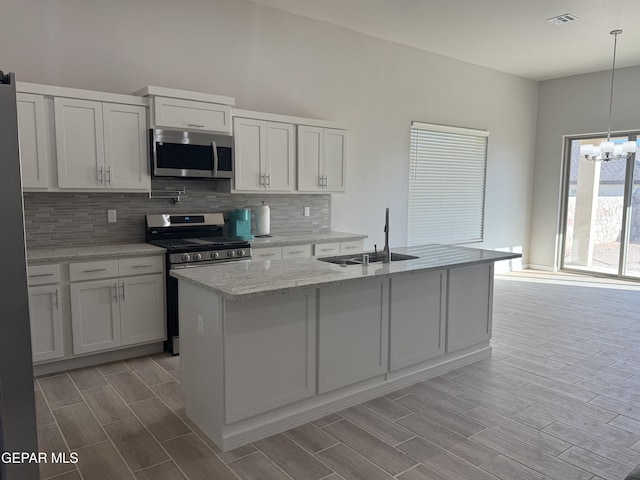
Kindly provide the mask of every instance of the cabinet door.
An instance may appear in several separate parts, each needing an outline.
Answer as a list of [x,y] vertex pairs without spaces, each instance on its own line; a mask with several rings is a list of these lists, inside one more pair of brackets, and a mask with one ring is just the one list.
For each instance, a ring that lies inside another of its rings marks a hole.
[[40,286],[29,288],[29,306],[31,333],[32,353],[34,363],[35,362],[59,358],[63,356],[63,337],[62,320],[60,308],[60,284]]
[[120,298],[120,314],[122,346],[166,339],[165,318],[164,275],[160,274],[144,275],[119,280]]
[[119,296],[117,279],[104,280],[74,283],[70,284],[70,293],[73,339],[73,348],[74,354],[87,353],[121,346],[119,303]]
[[150,184],[149,161],[147,153],[147,131],[146,108],[141,106],[112,104],[104,103],[103,108],[104,138],[105,170],[105,186],[115,189],[150,191]]
[[344,130],[330,129],[324,129],[324,145],[325,185],[325,191],[332,192],[344,192],[346,189],[346,133]]
[[449,269],[447,301],[447,344],[446,349],[447,353],[487,341],[491,338],[491,330],[493,286],[493,263]]
[[231,134],[231,108],[225,105],[163,97],[154,97],[154,121],[156,126],[161,127],[218,132],[226,134]]
[[49,158],[46,140],[46,132],[47,124],[44,105],[44,97],[40,95],[17,93],[17,107],[21,165],[23,188],[28,189],[32,188],[36,189],[47,188],[49,184]]
[[324,153],[323,130],[322,128],[306,126],[298,126],[298,190],[313,192],[324,191]]
[[264,122],[256,120],[239,118],[234,118],[234,124],[235,190],[242,191],[254,191],[266,189],[266,175],[264,163],[265,154],[266,150],[265,145],[265,139]]
[[391,278],[390,309],[390,370],[394,370],[428,360],[444,353],[445,329],[446,271],[435,271]]
[[388,334],[388,280],[373,280],[351,284],[348,289],[341,286],[322,288],[319,293],[318,362],[318,393],[323,393],[359,382],[378,375],[384,374],[387,370]]
[[265,122],[264,126],[265,132],[266,169],[267,177],[267,190],[272,191],[284,192],[293,191],[294,187],[294,180],[293,171],[295,155],[294,146],[294,128],[292,124],[279,123],[273,122]]
[[103,188],[105,181],[103,123],[102,106],[100,102],[63,98],[54,98],[58,183],[60,188]]
[[226,422],[229,423],[313,396],[315,392],[315,314],[315,289],[307,291],[227,302],[224,306],[224,353]]

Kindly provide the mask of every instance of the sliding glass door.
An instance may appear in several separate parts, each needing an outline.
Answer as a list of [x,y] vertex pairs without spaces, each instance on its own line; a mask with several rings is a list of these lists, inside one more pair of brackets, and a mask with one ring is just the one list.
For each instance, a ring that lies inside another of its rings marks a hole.
[[[635,154],[627,160],[595,161],[587,160],[579,153],[581,144],[598,144],[606,138],[590,138],[569,139],[567,147],[567,164],[568,168],[566,184],[564,239],[562,262],[563,269],[619,276],[640,277],[640,166],[635,168]],[[616,144],[631,140],[636,141],[636,135],[614,137],[610,139]]]

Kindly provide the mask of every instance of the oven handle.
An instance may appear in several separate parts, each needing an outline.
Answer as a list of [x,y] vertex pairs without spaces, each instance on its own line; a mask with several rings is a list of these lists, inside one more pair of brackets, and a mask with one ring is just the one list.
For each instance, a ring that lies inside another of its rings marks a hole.
[[219,162],[217,150],[217,146],[215,141],[211,141],[211,143],[213,151],[213,177],[217,179],[218,173],[218,162]]
[[185,264],[180,264],[170,265],[169,269],[181,269],[199,267],[209,266],[222,264],[250,262],[252,258],[245,258],[241,260],[218,261],[206,262],[201,262]]

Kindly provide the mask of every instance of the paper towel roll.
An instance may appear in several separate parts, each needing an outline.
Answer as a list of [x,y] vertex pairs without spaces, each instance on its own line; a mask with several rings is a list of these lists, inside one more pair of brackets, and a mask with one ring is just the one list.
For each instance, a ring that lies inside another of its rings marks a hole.
[[255,214],[256,228],[256,236],[266,235],[270,234],[270,206],[261,206],[256,208]]

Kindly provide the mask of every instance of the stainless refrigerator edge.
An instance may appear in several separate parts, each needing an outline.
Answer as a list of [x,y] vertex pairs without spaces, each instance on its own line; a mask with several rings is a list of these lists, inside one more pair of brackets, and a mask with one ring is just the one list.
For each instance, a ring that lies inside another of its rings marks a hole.
[[[22,192],[18,134],[15,77],[12,73],[4,75],[0,70],[0,198],[2,231],[0,235],[0,243],[3,247],[2,280],[0,291],[0,305],[2,309],[0,316],[0,451],[5,452],[38,452],[37,444],[34,393],[29,314],[23,201]],[[37,463],[6,463],[0,460],[0,480],[36,480],[40,477]]]

